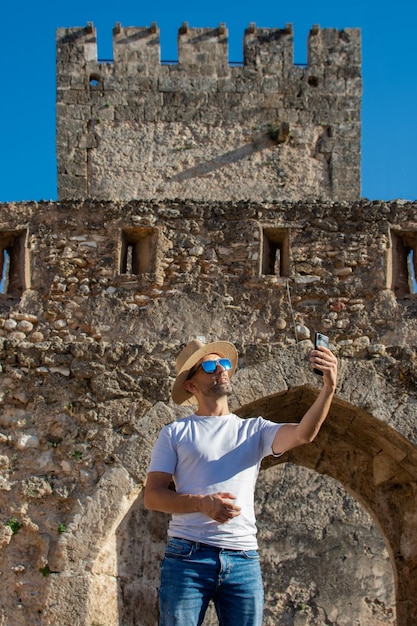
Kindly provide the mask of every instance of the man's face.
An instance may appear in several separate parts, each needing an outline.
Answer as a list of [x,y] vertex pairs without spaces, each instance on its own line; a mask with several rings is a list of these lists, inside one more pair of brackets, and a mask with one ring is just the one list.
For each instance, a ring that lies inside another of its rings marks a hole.
[[208,397],[220,397],[224,395],[230,395],[232,392],[232,388],[228,371],[218,363],[214,372],[212,373],[207,373],[200,367],[198,367],[199,364],[206,361],[217,361],[223,358],[219,355],[214,353],[205,356],[199,361],[194,368],[195,373],[189,379],[186,384],[191,383],[194,388],[193,391],[188,384],[186,388],[197,397],[199,393]]

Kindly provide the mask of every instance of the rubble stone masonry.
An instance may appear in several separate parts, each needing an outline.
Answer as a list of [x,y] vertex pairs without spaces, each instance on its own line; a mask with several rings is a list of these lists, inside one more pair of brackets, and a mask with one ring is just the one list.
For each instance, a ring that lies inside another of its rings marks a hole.
[[223,24],[214,29],[189,27],[184,23],[178,34],[178,63],[160,63],[159,28],[114,27],[113,34],[114,61],[104,63],[97,60],[96,33],[94,27],[58,29],[57,34],[57,141],[59,198],[141,199],[188,198],[203,200],[297,200],[301,198],[358,199],[360,194],[360,110],[362,89],[360,31],[312,28],[308,40],[308,61],[305,67],[293,65],[293,28],[289,24],[283,29],[265,29],[250,25],[243,37],[243,64],[231,65],[228,59],[228,31]]
[[152,446],[161,426],[189,410],[176,408],[169,399],[176,355],[191,336],[233,340],[241,354],[231,406],[244,417],[261,414],[277,421],[298,420],[314,398],[320,383],[309,368],[308,357],[314,329],[327,333],[340,360],[338,391],[329,418],[316,441],[283,457],[274,467],[268,459],[258,483],[257,504],[266,593],[265,623],[352,625],[411,624],[415,616],[416,518],[416,299],[412,286],[416,204],[408,202],[204,202],[168,199],[156,201],[74,201],[2,205],[0,222],[7,279],[0,300],[0,466],[1,624],[66,626],[100,624],[132,626],[157,624],[156,591],[167,521],[164,515],[144,511],[140,495]]

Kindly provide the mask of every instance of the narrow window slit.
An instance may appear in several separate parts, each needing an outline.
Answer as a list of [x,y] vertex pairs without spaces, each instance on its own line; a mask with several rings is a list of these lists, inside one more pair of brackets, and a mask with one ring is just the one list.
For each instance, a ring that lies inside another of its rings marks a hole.
[[29,285],[29,262],[26,244],[27,233],[25,230],[21,231],[0,231],[0,295],[7,296],[7,299],[15,299],[20,298],[22,294]]
[[120,266],[120,274],[135,275],[149,274],[156,271],[156,262],[158,246],[158,235],[156,230],[145,228],[127,228],[122,231]]
[[407,256],[408,281],[410,293],[413,294],[417,293],[417,287],[415,267],[415,260],[416,262],[414,251],[413,249],[410,249]]
[[261,262],[261,275],[271,275],[279,277],[283,277],[288,276],[289,268],[289,234],[287,229],[264,228],[262,232],[261,243],[262,241]]
[[0,285],[0,294],[6,294],[8,289],[9,281],[10,258],[8,251],[4,248],[3,254],[2,269],[2,273]]
[[388,285],[398,297],[403,298],[408,296],[417,294],[417,231],[402,231],[393,229],[390,233],[391,244],[389,254],[390,261],[388,265]]

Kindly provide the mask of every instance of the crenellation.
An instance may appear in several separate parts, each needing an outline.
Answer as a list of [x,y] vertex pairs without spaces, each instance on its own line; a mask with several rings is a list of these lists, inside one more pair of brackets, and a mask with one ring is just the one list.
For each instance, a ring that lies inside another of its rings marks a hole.
[[97,44],[95,28],[91,24],[83,28],[61,28],[57,29],[56,36],[58,51],[60,58],[75,70],[83,69],[90,63],[97,63]]
[[142,27],[129,27],[123,28],[119,25],[113,32],[114,71],[116,75],[129,75],[142,74],[146,75],[158,72],[158,68],[160,64],[160,33],[155,23],[150,28]]
[[284,77],[289,70],[293,67],[293,32],[292,25],[288,24],[284,29],[275,29],[257,28],[253,23],[244,33],[244,62],[245,66],[253,68],[266,75],[271,73],[276,75],[280,78]]
[[339,31],[336,29],[320,29],[317,25],[311,29],[308,37],[307,56],[307,65],[309,70],[318,73],[323,77],[333,70],[337,73],[347,70],[354,73],[356,77],[361,75],[361,56],[360,33],[359,29],[352,28]]
[[228,53],[228,32],[223,23],[217,29],[203,28],[189,28],[187,24],[183,24],[178,33],[178,69],[184,69],[189,73],[195,72],[196,76],[214,76],[216,77],[227,76],[229,72]]

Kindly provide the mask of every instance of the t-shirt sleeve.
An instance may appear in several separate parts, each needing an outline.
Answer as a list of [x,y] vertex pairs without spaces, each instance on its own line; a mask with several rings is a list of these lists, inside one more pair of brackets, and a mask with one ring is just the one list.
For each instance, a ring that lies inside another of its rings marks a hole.
[[263,457],[271,455],[278,457],[283,453],[276,454],[273,452],[272,447],[275,436],[279,429],[283,424],[274,422],[260,418],[262,421],[262,429],[263,451]]
[[160,433],[152,451],[150,465],[149,463],[148,472],[165,472],[174,475],[177,463],[177,453],[175,448],[173,434],[169,425],[163,428]]

